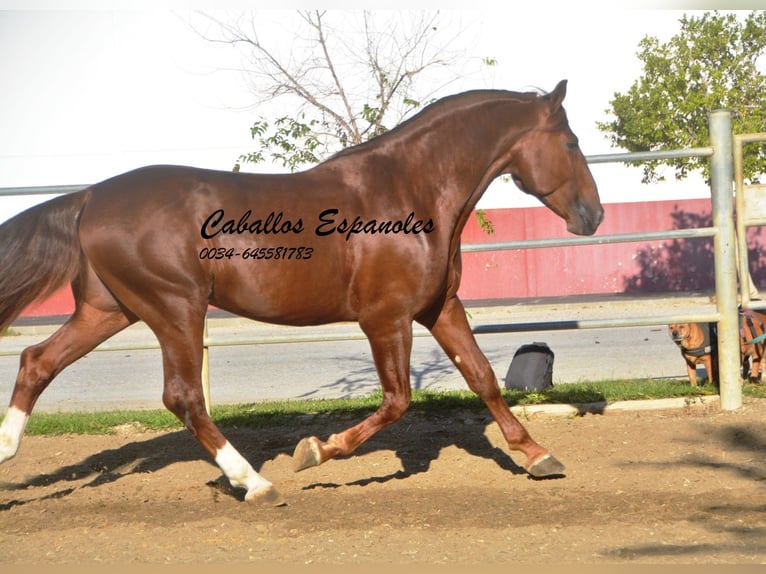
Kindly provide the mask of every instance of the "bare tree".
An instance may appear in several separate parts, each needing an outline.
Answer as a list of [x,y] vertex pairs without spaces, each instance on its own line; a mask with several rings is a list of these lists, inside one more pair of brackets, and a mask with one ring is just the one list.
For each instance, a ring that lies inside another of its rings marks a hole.
[[222,19],[210,14],[201,14],[213,30],[202,34],[208,40],[232,45],[242,49],[242,71],[257,105],[278,102],[279,109],[291,111],[270,118],[260,114],[250,130],[259,147],[253,152],[240,156],[236,169],[240,163],[274,161],[291,170],[316,162],[345,147],[363,142],[386,131],[401,121],[411,112],[430,100],[446,85],[485,64],[492,64],[493,60],[471,58],[450,48],[456,39],[470,29],[451,21],[439,12],[409,11],[314,11],[241,13]]

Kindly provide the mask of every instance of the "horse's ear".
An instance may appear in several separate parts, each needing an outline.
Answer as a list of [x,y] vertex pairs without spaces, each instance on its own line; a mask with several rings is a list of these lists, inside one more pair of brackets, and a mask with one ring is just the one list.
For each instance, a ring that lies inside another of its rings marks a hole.
[[551,113],[558,111],[566,95],[567,81],[568,80],[564,79],[559,82],[552,92],[546,95],[550,103],[550,109]]

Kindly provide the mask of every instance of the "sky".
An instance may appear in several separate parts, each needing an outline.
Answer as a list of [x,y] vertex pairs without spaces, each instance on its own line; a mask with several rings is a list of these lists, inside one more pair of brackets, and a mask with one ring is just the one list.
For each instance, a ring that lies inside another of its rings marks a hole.
[[[50,9],[46,4],[34,10],[5,9],[0,0],[0,183],[0,188],[33,186],[90,184],[147,164],[179,164],[230,170],[240,154],[256,149],[248,130],[258,115],[240,69],[240,56],[234,49],[205,41],[187,25],[195,12],[177,6],[123,10]],[[679,30],[678,18],[692,10],[619,9],[589,10],[578,3],[578,10],[510,9],[442,10],[456,26],[470,29],[453,48],[496,59],[499,64],[484,73],[456,79],[441,95],[475,88],[552,89],[560,79],[569,79],[565,108],[585,155],[619,152],[594,125],[609,118],[605,112],[615,92],[625,92],[641,73],[641,63],[636,56],[639,41],[648,34],[666,41]],[[642,185],[640,169],[617,164],[592,166],[604,203],[707,196],[709,192],[698,179],[680,184],[672,181],[660,186]],[[479,205],[486,208],[538,205],[508,184],[494,183]],[[20,198],[0,197],[0,221],[48,196]],[[278,21],[285,13],[267,9],[264,16]],[[275,171],[267,166],[245,165],[246,171]]]

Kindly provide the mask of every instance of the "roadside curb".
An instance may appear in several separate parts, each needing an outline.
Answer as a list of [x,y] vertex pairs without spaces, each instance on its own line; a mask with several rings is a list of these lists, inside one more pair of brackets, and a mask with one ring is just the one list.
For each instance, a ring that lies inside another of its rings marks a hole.
[[607,414],[621,412],[650,411],[685,409],[701,409],[720,408],[720,395],[709,395],[696,397],[682,397],[659,399],[618,401],[612,403],[600,402],[577,404],[557,404],[517,405],[510,408],[515,416],[528,419],[543,416],[572,418],[589,414]]

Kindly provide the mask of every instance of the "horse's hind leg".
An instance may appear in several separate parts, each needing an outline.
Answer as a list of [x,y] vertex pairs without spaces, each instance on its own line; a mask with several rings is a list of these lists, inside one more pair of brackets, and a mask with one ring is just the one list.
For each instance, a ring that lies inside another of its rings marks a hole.
[[18,450],[27,421],[36,402],[42,392],[63,369],[90,351],[102,342],[129,325],[133,321],[116,306],[107,312],[86,302],[80,302],[75,312],[66,323],[49,338],[43,342],[25,349],[21,354],[19,371],[8,410],[0,427],[0,463],[14,456]]
[[436,321],[430,328],[431,332],[464,377],[469,387],[484,401],[501,430],[510,449],[523,452],[527,458],[525,467],[531,476],[540,477],[562,474],[564,466],[543,447],[534,441],[524,427],[511,412],[501,394],[497,379],[488,361],[479,348],[468,323],[463,305],[456,296],[447,301]]
[[188,302],[180,300],[166,306],[161,310],[156,310],[142,316],[158,338],[162,352],[164,379],[163,404],[181,420],[219,466],[232,485],[246,490],[245,500],[279,506],[284,503],[280,495],[270,482],[258,474],[246,460],[226,439],[208,415],[205,405],[201,377],[203,346],[203,329],[206,304],[202,303],[200,312],[193,310]]

